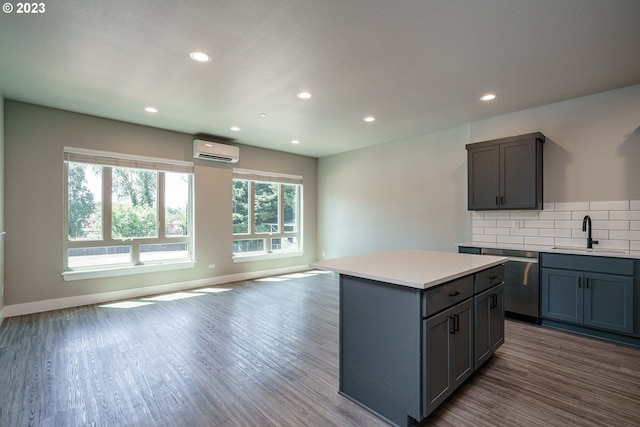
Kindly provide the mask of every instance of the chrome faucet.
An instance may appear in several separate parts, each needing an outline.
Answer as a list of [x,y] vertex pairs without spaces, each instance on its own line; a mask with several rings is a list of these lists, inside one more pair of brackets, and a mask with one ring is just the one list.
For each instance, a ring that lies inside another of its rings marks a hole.
[[593,248],[593,244],[596,244],[600,243],[596,240],[592,239],[592,226],[591,219],[589,215],[586,215],[583,219],[582,230],[583,232],[587,231],[587,248],[589,249]]

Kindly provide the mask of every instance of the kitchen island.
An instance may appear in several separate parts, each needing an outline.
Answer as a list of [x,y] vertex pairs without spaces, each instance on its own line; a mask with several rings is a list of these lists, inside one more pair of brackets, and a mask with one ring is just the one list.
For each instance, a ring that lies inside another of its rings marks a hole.
[[503,265],[507,258],[420,250],[404,250],[352,256],[319,261],[309,265],[314,268],[340,273],[340,367],[339,392],[391,424],[401,426],[414,426],[429,415],[477,369],[481,367],[504,341]]

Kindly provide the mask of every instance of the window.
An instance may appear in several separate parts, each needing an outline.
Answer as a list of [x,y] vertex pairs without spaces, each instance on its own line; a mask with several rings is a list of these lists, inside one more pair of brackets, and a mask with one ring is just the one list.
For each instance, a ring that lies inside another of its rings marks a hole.
[[64,270],[110,269],[131,266],[155,265],[193,260],[193,190],[193,163],[134,156],[65,147],[65,177],[67,184],[65,203],[67,220],[65,245]]
[[296,176],[263,172],[235,169],[233,183],[233,253],[235,257],[241,257],[299,253],[302,249],[302,237],[300,221],[300,214],[302,203],[302,177]]

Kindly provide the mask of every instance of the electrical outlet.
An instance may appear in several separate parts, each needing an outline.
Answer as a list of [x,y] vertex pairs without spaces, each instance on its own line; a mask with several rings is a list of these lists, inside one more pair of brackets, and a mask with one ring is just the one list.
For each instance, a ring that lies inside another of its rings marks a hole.
[[216,265],[214,264],[209,264],[208,268],[211,269],[215,269],[216,267]]

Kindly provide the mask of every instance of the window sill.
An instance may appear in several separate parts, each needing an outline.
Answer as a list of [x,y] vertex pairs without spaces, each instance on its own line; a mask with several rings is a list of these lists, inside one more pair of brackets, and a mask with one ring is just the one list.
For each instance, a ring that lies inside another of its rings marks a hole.
[[195,261],[178,261],[168,263],[133,266],[114,267],[106,269],[76,270],[63,272],[62,276],[65,281],[71,281],[110,277],[167,271],[172,270],[186,269],[195,267]]
[[234,255],[232,259],[234,263],[257,261],[275,259],[296,257],[304,255],[304,251],[294,251],[290,252],[266,253],[267,252],[251,254],[243,255]]

